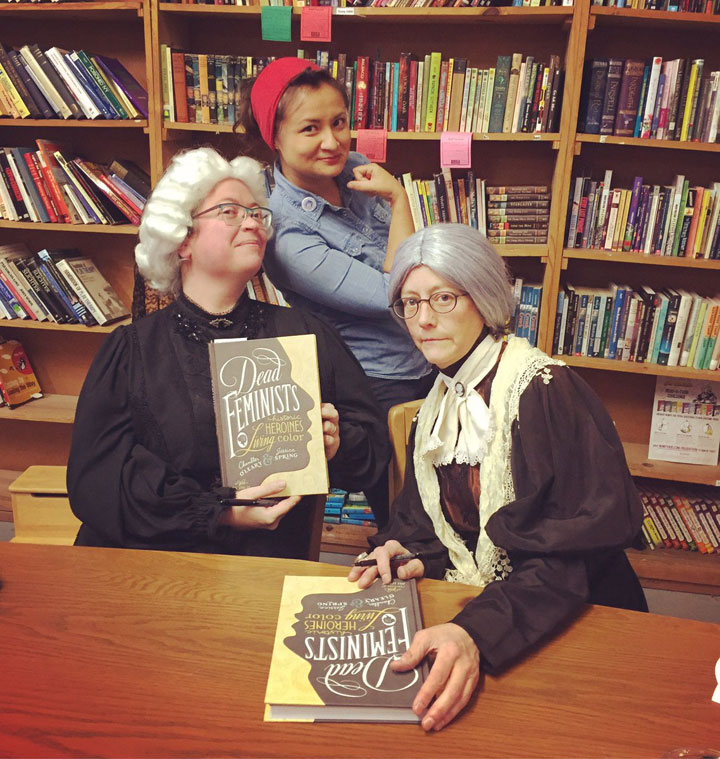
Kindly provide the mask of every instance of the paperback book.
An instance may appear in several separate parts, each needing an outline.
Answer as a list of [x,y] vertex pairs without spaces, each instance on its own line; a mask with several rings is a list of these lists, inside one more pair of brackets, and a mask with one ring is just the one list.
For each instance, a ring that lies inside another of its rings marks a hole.
[[313,721],[418,723],[420,718],[412,712],[412,703],[427,676],[428,666],[425,662],[406,672],[394,672],[389,665],[408,649],[414,635],[422,626],[416,582],[396,580],[385,586],[379,579],[362,591],[342,577],[285,576],[266,694],[265,721]]
[[328,475],[323,441],[320,390],[316,340],[314,334],[250,340],[241,338],[216,340],[209,344],[212,383],[223,485],[238,490],[259,485],[268,480],[285,479],[286,487],[281,496],[328,493]]

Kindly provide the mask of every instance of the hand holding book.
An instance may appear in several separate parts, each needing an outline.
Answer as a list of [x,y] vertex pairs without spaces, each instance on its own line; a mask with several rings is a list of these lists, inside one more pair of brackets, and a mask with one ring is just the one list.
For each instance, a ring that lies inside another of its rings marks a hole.
[[221,515],[219,519],[220,524],[242,530],[252,530],[257,529],[274,530],[282,519],[300,500],[300,496],[293,496],[273,501],[271,505],[266,505],[270,497],[282,492],[286,487],[286,483],[283,479],[264,483],[258,486],[244,489],[236,492],[237,499],[231,499],[230,503],[241,501],[247,501],[247,505],[230,505]]
[[321,414],[323,425],[323,440],[326,458],[327,461],[331,461],[337,452],[340,444],[340,437],[339,414],[333,404],[327,403],[321,404]]

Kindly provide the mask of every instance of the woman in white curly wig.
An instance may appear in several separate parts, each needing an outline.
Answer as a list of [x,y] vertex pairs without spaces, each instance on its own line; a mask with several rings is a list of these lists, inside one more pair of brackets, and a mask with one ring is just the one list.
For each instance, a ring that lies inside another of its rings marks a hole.
[[136,254],[137,267],[152,287],[176,297],[172,305],[112,332],[93,361],[79,400],[68,467],[68,491],[73,511],[82,523],[75,544],[296,557],[306,556],[310,537],[311,503],[297,498],[278,498],[274,506],[228,505],[222,502],[234,496],[254,500],[279,494],[286,485],[281,480],[235,493],[221,486],[207,343],[217,338],[254,338],[313,333],[317,339],[320,369],[324,442],[332,485],[356,490],[377,479],[389,458],[388,444],[363,371],[334,331],[300,309],[286,309],[251,300],[247,295],[248,281],[259,271],[272,225],[261,165],[245,156],[228,162],[212,148],[200,148],[177,154],[153,191],[142,217]]
[[475,689],[482,669],[495,673],[503,669],[570,621],[587,602],[647,611],[642,589],[623,551],[638,535],[643,512],[612,421],[594,392],[564,364],[531,347],[525,339],[506,335],[513,305],[507,271],[502,259],[479,231],[459,224],[439,224],[415,233],[398,247],[390,276],[389,297],[392,310],[405,324],[418,349],[439,369],[438,378],[420,410],[409,443],[404,488],[392,507],[389,525],[371,539],[370,566],[356,565],[348,577],[364,588],[379,575],[388,583],[394,567],[400,579],[425,576],[484,587],[452,621],[420,631],[403,657],[390,666],[400,671],[415,667],[427,654],[435,659],[432,669],[413,706],[425,730],[440,730],[459,713]]

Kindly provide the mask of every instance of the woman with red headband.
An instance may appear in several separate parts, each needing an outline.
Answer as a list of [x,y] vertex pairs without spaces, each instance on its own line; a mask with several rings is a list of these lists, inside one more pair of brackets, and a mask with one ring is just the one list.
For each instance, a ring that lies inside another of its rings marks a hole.
[[[266,66],[254,82],[247,82],[251,97],[238,122],[250,137],[259,136],[276,153],[275,188],[270,198],[275,234],[274,243],[268,247],[264,268],[292,305],[302,305],[335,327],[363,366],[384,416],[393,405],[425,396],[432,382],[431,368],[387,308],[388,273],[395,248],[414,231],[408,200],[402,185],[386,170],[350,149],[347,91],[323,69],[307,60],[282,57]],[[387,481],[364,488],[380,526],[387,520]]]

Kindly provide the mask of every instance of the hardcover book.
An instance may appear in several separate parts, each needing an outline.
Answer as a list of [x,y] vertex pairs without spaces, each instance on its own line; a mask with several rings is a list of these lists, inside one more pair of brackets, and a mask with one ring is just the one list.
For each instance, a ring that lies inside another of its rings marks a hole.
[[394,672],[389,665],[406,651],[422,623],[415,580],[406,581],[396,580],[385,586],[379,579],[362,591],[342,577],[285,576],[266,694],[265,721],[409,722],[416,723],[420,720],[412,711],[412,703],[427,675],[428,667],[425,662],[406,672]]
[[268,480],[286,480],[283,496],[327,493],[329,487],[322,428],[320,390],[316,338],[311,334],[252,340],[239,338],[215,340],[209,344],[212,383],[223,485],[238,490],[259,485]]

